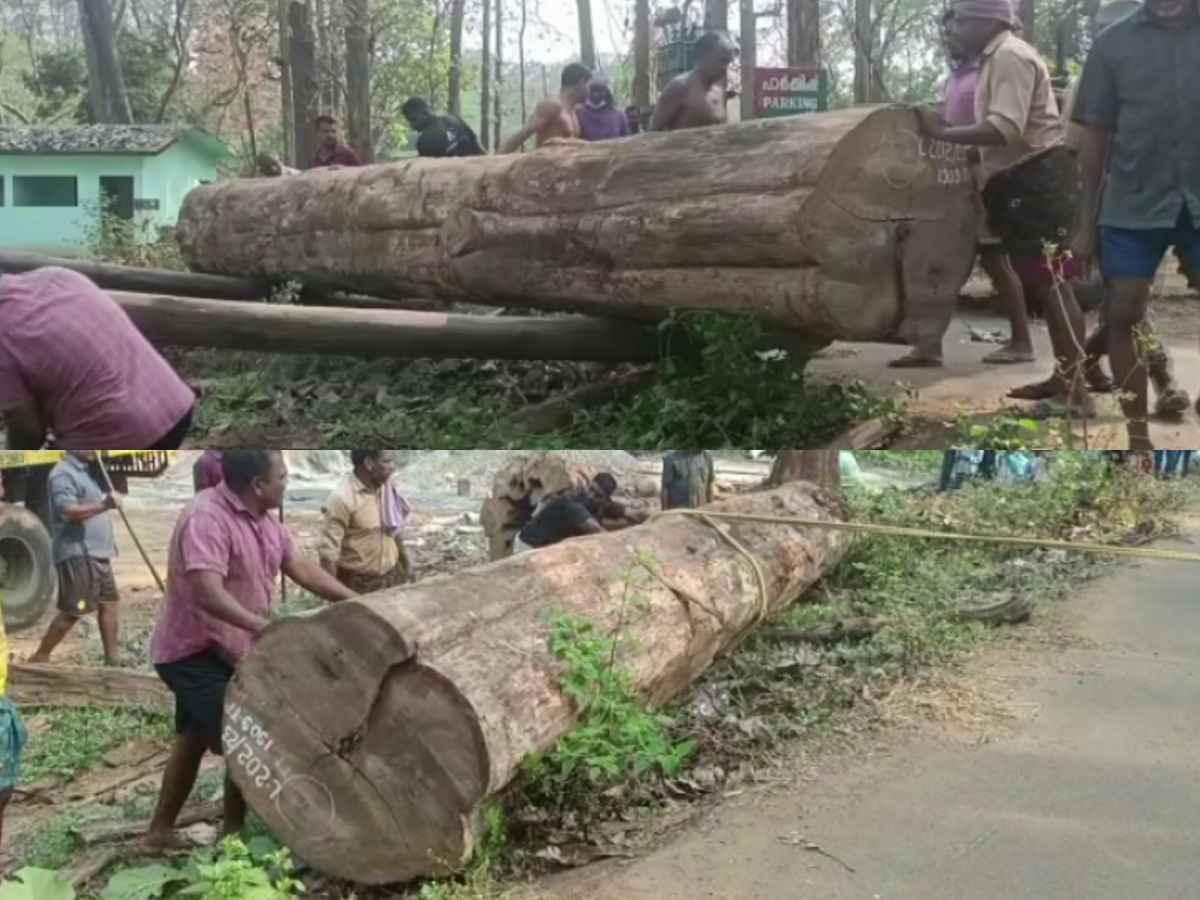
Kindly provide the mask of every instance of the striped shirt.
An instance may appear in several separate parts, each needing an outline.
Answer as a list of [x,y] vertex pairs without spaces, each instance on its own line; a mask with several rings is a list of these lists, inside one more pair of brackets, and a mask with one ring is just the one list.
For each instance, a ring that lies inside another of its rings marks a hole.
[[223,485],[200,492],[185,508],[176,525],[170,546],[167,595],[150,644],[151,659],[156,665],[174,662],[207,651],[214,651],[233,665],[252,647],[254,635],[215,618],[201,609],[199,593],[188,576],[200,572],[214,572],[221,576],[228,592],[250,611],[262,617],[268,616],[279,571],[295,554],[294,542],[274,515],[255,516],[227,486]]
[[54,435],[57,449],[145,449],[155,446],[183,420],[195,405],[196,396],[141,334],[117,304],[86,277],[64,268],[47,267],[24,274],[0,276],[0,412],[32,407],[39,410],[43,425]]

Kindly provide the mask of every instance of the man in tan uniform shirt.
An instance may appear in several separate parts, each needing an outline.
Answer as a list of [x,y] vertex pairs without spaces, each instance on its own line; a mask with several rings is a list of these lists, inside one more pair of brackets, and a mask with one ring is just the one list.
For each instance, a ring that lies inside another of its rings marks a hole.
[[386,492],[392,489],[389,484],[395,470],[395,455],[389,450],[356,450],[351,452],[354,471],[329,497],[323,507],[324,518],[319,549],[321,565],[347,587],[360,594],[371,593],[406,583],[410,577],[410,564],[403,546],[398,523],[388,521]]
[[[1018,22],[1011,0],[955,0],[949,25],[957,46],[983,59],[976,96],[976,125],[950,126],[938,112],[930,108],[918,109],[923,130],[934,139],[979,148],[978,175],[990,232],[997,237],[1030,295],[1044,308],[1059,368],[1054,380],[1056,397],[1042,410],[1045,415],[1092,416],[1095,412],[1083,378],[1084,321],[1071,287],[1071,261],[1064,256],[1077,218],[1079,182],[1076,160],[1064,144],[1065,134],[1047,66],[1036,50],[1013,32]],[[1010,395],[1020,399],[1035,399],[1018,393]]]

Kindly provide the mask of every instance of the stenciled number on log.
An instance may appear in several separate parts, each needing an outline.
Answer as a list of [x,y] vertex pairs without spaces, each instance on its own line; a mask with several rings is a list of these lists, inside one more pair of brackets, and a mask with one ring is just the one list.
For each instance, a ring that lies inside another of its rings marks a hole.
[[227,765],[235,765],[245,773],[249,783],[266,792],[268,798],[280,814],[294,827],[293,817],[284,807],[284,798],[307,810],[312,806],[308,799],[309,792],[300,790],[301,785],[310,785],[323,795],[327,812],[324,830],[313,838],[319,840],[333,832],[336,815],[336,803],[330,790],[322,781],[310,775],[296,774],[275,755],[270,754],[275,740],[257,718],[238,704],[232,703],[226,709],[223,742]]
[[223,741],[226,760],[239,766],[259,789],[265,789],[270,786],[270,801],[277,803],[284,790],[284,779],[276,774],[278,767],[274,768],[263,758],[275,743],[265,728],[252,716],[235,703],[227,709],[223,735]]
[[938,168],[937,175],[937,181],[939,185],[946,186],[951,186],[958,185],[970,182],[973,176],[970,167],[962,167],[960,168]]

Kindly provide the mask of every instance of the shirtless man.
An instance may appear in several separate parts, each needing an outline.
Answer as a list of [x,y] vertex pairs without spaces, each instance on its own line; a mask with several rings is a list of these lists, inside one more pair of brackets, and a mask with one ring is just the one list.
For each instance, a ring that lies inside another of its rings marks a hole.
[[545,100],[539,103],[522,128],[502,145],[501,153],[515,153],[522,149],[530,138],[536,138],[536,146],[541,147],[551,142],[577,142],[579,138],[579,128],[573,109],[587,99],[587,88],[593,74],[585,65],[573,63],[565,68],[562,75],[560,96],[555,100]]
[[709,32],[702,35],[694,45],[694,70],[672,80],[665,89],[654,112],[650,125],[651,131],[670,131],[724,124],[727,120],[727,101],[726,84],[729,67],[737,57],[737,49],[728,35],[718,32]]

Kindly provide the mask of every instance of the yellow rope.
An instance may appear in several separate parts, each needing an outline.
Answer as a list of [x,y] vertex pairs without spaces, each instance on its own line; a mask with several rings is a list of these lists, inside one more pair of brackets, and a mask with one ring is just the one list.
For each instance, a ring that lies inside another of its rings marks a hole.
[[[971,534],[868,523],[798,517],[724,512],[705,508],[664,510],[651,518],[657,518],[676,515],[697,518],[715,526],[714,520],[820,528],[894,536],[1060,550],[1075,552],[1200,563],[1200,552],[1174,550],[1049,539],[1035,537]],[[722,531],[722,535],[732,542],[733,538]]]
[[[652,516],[652,520],[672,516],[695,518],[715,530],[722,539],[749,562],[755,576],[758,590],[755,618],[746,626],[750,628],[766,619],[770,611],[770,599],[767,581],[761,562],[727,530],[720,527],[720,521],[783,525],[845,531],[854,531],[880,535],[1059,550],[1075,552],[1200,563],[1200,553],[1196,552],[1025,537],[971,534],[930,530],[880,524],[785,516],[725,512],[704,508],[664,510]],[[651,570],[651,574],[686,602],[696,605],[723,624],[723,618],[689,592],[672,583],[660,573]]]

